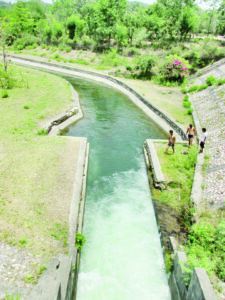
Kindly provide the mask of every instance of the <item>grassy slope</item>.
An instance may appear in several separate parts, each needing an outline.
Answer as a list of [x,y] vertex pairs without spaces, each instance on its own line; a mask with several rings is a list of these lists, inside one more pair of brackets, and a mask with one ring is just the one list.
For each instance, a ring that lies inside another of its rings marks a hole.
[[[178,210],[184,205],[188,203],[190,197],[192,185],[194,171],[194,167],[189,164],[194,159],[195,161],[197,153],[196,149],[197,148],[193,146],[189,151],[187,145],[178,144],[177,143],[175,147],[176,151],[174,155],[172,154],[172,150],[169,150],[169,154],[164,154],[167,143],[155,143],[155,145],[161,166],[165,179],[168,183],[172,182],[176,183],[167,187],[167,189],[163,191],[155,190],[154,191],[155,196],[161,201],[166,203],[175,209]],[[188,152],[186,151],[190,152],[186,155],[184,155],[183,152]]]
[[[193,122],[192,116],[187,114],[187,110],[183,106],[183,101],[184,95],[180,92],[180,88],[172,87],[168,87],[158,86],[150,81],[148,80],[143,80],[119,78],[121,80],[125,82],[139,92],[153,103],[172,117],[179,123],[185,126]],[[48,61],[49,59],[59,61],[62,63],[64,58],[67,60],[70,58],[74,59],[74,63],[66,62],[66,65],[68,65],[89,70],[94,70],[96,73],[96,69],[107,70],[111,70],[115,68],[109,65],[113,58],[109,59],[105,62],[106,57],[103,55],[97,55],[89,51],[72,51],[71,53],[57,52],[60,56],[60,59],[54,58],[55,52],[52,55],[51,50],[45,50],[38,48],[33,50],[26,50],[20,51],[22,56],[25,55],[29,56],[34,59],[40,59],[44,61]],[[44,52],[47,55],[40,57]],[[86,61],[87,64],[81,63]],[[98,58],[102,56],[102,60]],[[95,59],[94,63],[91,59]],[[123,61],[119,62],[120,63],[124,63]]]
[[162,110],[172,117],[176,121],[186,127],[193,122],[192,116],[187,114],[187,110],[183,106],[183,101],[184,95],[180,92],[180,88],[173,87],[168,87],[158,86],[147,79],[146,81],[141,80],[125,79],[120,79],[132,87],[148,99]]
[[[23,77],[26,87],[14,88],[9,91],[9,97],[5,99],[0,98],[0,114],[1,118],[0,139],[0,239],[17,246],[25,247],[32,253],[41,257],[45,261],[58,252],[67,252],[66,246],[68,223],[68,216],[72,184],[69,176],[73,175],[72,164],[76,163],[79,142],[60,137],[37,136],[37,131],[45,120],[71,107],[71,89],[67,82],[58,77],[37,71],[29,70],[18,67],[12,67],[15,75],[19,78]],[[29,110],[23,107],[29,105]],[[72,146],[74,152],[70,151]]]

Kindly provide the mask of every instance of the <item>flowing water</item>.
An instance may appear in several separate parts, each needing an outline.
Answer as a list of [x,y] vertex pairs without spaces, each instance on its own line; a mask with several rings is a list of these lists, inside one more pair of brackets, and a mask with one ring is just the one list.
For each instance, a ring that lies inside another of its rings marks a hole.
[[153,208],[145,166],[142,146],[146,138],[165,138],[164,133],[150,120],[124,95],[113,89],[97,83],[76,78],[67,78],[73,85],[79,94],[82,108],[84,112],[84,118],[70,128],[67,135],[74,136],[87,136],[90,144],[89,165],[83,234],[87,240],[82,251],[80,269],[78,279],[77,300],[164,300],[171,299],[163,262],[162,251]]

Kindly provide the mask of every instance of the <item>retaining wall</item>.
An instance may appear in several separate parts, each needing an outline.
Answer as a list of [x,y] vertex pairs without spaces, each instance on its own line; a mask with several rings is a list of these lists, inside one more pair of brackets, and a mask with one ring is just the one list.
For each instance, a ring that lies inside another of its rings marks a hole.
[[[191,280],[189,285],[187,286],[185,282],[185,278],[189,276],[184,269],[187,264],[187,260],[186,255],[183,251],[178,251],[178,244],[174,237],[170,237],[170,246],[172,254],[173,260],[173,270],[169,277],[169,283],[171,294],[172,300],[216,300],[217,298],[214,292],[211,284],[207,274],[204,268],[195,268],[191,276]],[[147,169],[151,169],[153,183],[156,188],[161,188],[165,187],[165,182],[158,157],[154,145],[155,142],[166,142],[166,140],[152,140],[150,139],[145,141],[144,146],[144,151]],[[153,201],[158,228],[161,237],[161,231],[156,208]],[[161,238],[162,247],[164,247],[163,242]],[[197,174],[195,170],[195,176],[197,176],[198,172]],[[192,194],[196,193],[193,190]],[[150,177],[148,171],[148,176]]]

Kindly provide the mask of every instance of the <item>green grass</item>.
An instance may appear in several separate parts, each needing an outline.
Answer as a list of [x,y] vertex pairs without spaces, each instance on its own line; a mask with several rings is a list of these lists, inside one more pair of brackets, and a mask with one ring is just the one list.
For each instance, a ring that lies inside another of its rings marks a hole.
[[[164,177],[167,183],[167,189],[162,191],[154,190],[154,196],[159,200],[167,204],[175,209],[179,211],[183,206],[188,204],[189,202],[191,191],[194,172],[194,167],[196,162],[197,154],[197,147],[193,145],[190,149],[186,146],[188,145],[178,144],[175,145],[175,149],[176,151],[174,155],[172,154],[172,150],[170,150],[169,154],[164,154],[167,143],[155,143],[155,145],[161,166]],[[189,154],[184,155],[183,152],[187,152]]]
[[184,95],[180,92],[180,88],[176,87],[171,88],[155,85],[151,81],[147,80],[141,80],[127,79],[121,78],[120,80],[128,84],[149,100],[156,105],[170,116],[176,121],[182,125],[186,126],[191,123],[193,123],[192,115],[188,115],[187,109],[183,107],[183,101]]
[[[28,249],[34,256],[38,256],[43,264],[58,253],[67,253],[68,214],[71,199],[72,179],[70,164],[75,162],[76,152],[72,153],[70,147],[75,142],[61,137],[54,137],[46,136],[46,132],[41,128],[46,124],[47,120],[72,107],[70,85],[61,78],[45,73],[13,66],[11,71],[17,76],[23,75],[25,86],[9,90],[9,98],[0,99],[0,114],[1,118],[0,139],[0,239],[9,244]],[[37,275],[32,274],[25,279],[30,282]]]

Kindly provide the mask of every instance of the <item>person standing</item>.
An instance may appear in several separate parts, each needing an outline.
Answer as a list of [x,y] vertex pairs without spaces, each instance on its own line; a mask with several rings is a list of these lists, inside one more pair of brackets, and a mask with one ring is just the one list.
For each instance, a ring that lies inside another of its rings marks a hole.
[[200,153],[202,153],[204,149],[206,140],[208,135],[207,131],[206,133],[206,128],[202,128],[202,134],[203,132],[202,138],[200,144]]
[[174,134],[173,135],[173,130],[170,130],[169,133],[168,145],[165,151],[166,154],[168,154],[169,147],[172,147],[173,153],[174,155],[175,149],[175,144],[176,138]]
[[191,123],[187,129],[186,134],[187,136],[188,134],[188,138],[189,146],[191,146],[193,142],[194,138],[194,137],[196,134],[195,129]]

